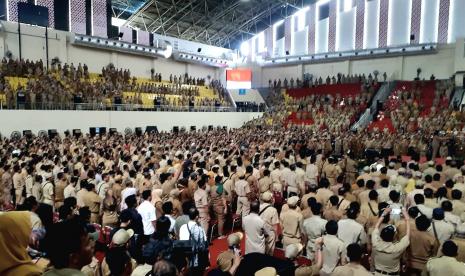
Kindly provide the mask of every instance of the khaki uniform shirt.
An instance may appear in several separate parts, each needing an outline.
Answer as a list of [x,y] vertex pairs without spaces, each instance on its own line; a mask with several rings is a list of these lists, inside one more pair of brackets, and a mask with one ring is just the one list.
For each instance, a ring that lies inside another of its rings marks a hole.
[[438,244],[435,238],[429,233],[425,231],[419,231],[415,229],[411,229],[410,241],[410,245],[406,251],[405,257],[406,261],[406,266],[412,268],[416,269],[423,270],[429,258],[436,256],[438,249]]
[[206,215],[204,214],[208,214],[208,197],[207,193],[204,189],[200,189],[200,188],[194,193],[194,197],[195,205],[199,212],[200,216],[201,217]]
[[91,213],[94,214],[98,214],[100,210],[101,198],[95,192],[91,191],[87,193],[86,192],[82,198],[84,205],[84,206],[88,206]]
[[335,268],[335,269],[331,275],[334,276],[372,276],[373,274],[366,270],[362,265],[353,263],[350,263],[343,266],[339,266]]
[[326,232],[325,228],[327,221],[319,216],[313,216],[304,220],[302,230],[308,239],[307,246],[307,250],[315,251],[314,250],[314,243],[316,239],[322,236]]
[[263,193],[267,191],[271,191],[272,181],[270,177],[263,177],[258,181],[259,185],[259,189],[260,193]]
[[246,236],[245,243],[245,254],[256,252],[264,254],[266,247],[265,238],[265,234],[268,234],[271,230],[270,226],[259,216],[255,213],[251,213],[243,218],[243,228]]
[[300,266],[302,267],[298,267],[295,271],[295,276],[308,276],[319,275],[319,271],[316,266]]
[[339,239],[334,235],[325,235],[323,238],[323,242],[324,242],[322,254],[323,256],[323,265],[321,271],[326,274],[331,274],[336,267],[346,255],[345,249],[344,242]]
[[66,182],[60,181],[59,180],[56,184],[55,189],[56,196],[55,197],[55,201],[58,202],[63,202],[65,197],[64,196],[64,191],[66,187]]
[[409,240],[407,236],[403,237],[400,241],[396,243],[390,242],[386,242],[381,239],[379,229],[375,229],[372,233],[372,247],[373,245],[372,253],[374,260],[375,268],[382,271],[391,273],[400,271],[400,259],[403,253],[410,244]]
[[335,194],[330,190],[325,188],[319,188],[316,195],[316,200],[324,206],[325,206],[330,197]]
[[346,218],[348,219],[343,219],[338,222],[338,232],[337,234],[338,238],[342,240],[346,246],[353,243],[357,243],[361,245],[366,243],[367,236],[363,226],[355,220]]
[[42,190],[42,203],[43,203],[54,206],[53,205],[53,195],[55,194],[54,191],[54,185],[50,182],[47,181],[41,184]]
[[429,276],[445,276],[443,275],[452,276],[461,276],[465,275],[465,267],[464,263],[457,261],[454,257],[443,256],[441,257],[431,259],[427,262],[426,267]]
[[[261,211],[260,217],[267,223],[271,226],[273,226],[277,224],[279,224],[279,218],[277,210],[272,206],[268,203],[264,203],[260,205],[260,213]],[[266,208],[266,210],[262,212],[262,211]],[[266,207],[268,206],[270,206],[270,207]]]
[[465,239],[463,238],[455,237],[451,240],[458,246],[458,254],[456,257],[456,259],[460,262],[465,262]]
[[280,220],[282,225],[283,235],[284,236],[290,238],[300,239],[301,237],[301,226],[303,222],[303,219],[302,214],[294,209],[289,209],[289,210],[283,213],[284,212],[281,213]]

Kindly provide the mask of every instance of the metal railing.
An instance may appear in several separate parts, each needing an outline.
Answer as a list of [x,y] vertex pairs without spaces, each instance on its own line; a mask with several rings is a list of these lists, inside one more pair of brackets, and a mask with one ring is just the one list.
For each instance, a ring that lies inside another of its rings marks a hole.
[[89,111],[142,111],[151,112],[155,111],[162,112],[256,112],[253,110],[241,109],[230,106],[183,106],[161,105],[154,105],[152,106],[136,104],[114,104],[110,105],[103,103],[37,103],[33,104],[27,103],[12,103],[8,104],[4,101],[0,101],[0,109],[13,110],[66,110]]

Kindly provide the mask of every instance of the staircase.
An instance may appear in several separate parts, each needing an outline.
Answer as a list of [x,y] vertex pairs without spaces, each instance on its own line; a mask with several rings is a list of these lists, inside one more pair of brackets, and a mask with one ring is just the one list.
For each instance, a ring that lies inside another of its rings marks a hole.
[[396,86],[395,80],[390,82],[384,82],[381,87],[373,98],[372,101],[371,106],[367,108],[365,112],[361,115],[358,121],[352,125],[351,130],[354,131],[360,129],[365,129],[369,124],[375,117],[378,111],[378,102],[383,103],[386,101]]

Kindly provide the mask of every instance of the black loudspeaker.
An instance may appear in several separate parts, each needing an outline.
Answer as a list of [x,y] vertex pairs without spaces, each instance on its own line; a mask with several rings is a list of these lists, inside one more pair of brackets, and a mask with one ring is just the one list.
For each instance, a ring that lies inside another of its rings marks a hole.
[[115,128],[110,128],[109,130],[109,134],[112,135],[116,134],[117,133],[117,129]]
[[136,127],[135,130],[135,132],[137,136],[141,136],[143,134],[142,129],[141,127]]
[[112,15],[112,7],[111,0],[106,0],[106,11],[107,27],[106,25],[107,31],[107,36],[108,38],[112,38],[115,37],[115,36],[112,30],[112,25],[111,21]]
[[196,130],[196,126],[192,126],[190,127],[190,131],[191,131],[195,132]]
[[92,35],[92,1],[90,0],[85,0],[85,6],[86,30],[86,35]]
[[137,44],[137,30],[133,29],[132,32],[132,42],[133,44]]
[[27,138],[32,138],[33,134],[31,130],[23,130],[23,136],[25,136]]
[[49,22],[48,15],[49,11],[47,7],[33,5],[35,4],[20,2],[18,4],[18,20],[23,23],[40,26],[47,27],[49,26]]
[[286,54],[286,55],[290,55],[290,53],[287,49]]
[[155,133],[158,133],[158,130],[156,126],[147,126],[146,129],[146,133],[153,133],[151,132]]
[[174,126],[173,128],[173,132],[175,133],[179,133],[179,127],[178,126]]
[[153,47],[154,45],[154,35],[153,33],[149,33],[149,43],[150,47]]
[[212,131],[213,129],[213,125],[209,125],[208,127],[208,131]]
[[197,52],[200,53],[202,50],[202,48],[198,48]]
[[89,127],[89,132],[91,136],[92,137],[96,135],[96,128],[95,127],[91,127],[90,129]]
[[56,129],[49,129],[48,131],[48,135],[50,139],[52,139],[57,136],[58,136],[58,133]]
[[73,129],[72,134],[73,132],[73,136],[77,138],[81,136],[82,134],[81,130],[79,129]]
[[68,31],[70,30],[69,21],[69,0],[54,0],[54,13],[55,29],[64,31]]
[[123,32],[119,32],[118,34],[118,38],[122,39],[121,38],[125,35],[124,34]]
[[410,37],[411,42],[412,41],[415,40],[415,34],[411,34]]

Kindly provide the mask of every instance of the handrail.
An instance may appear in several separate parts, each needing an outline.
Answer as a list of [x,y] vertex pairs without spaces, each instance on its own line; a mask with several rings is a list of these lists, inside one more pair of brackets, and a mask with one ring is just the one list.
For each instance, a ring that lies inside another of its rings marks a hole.
[[30,103],[14,103],[9,106],[4,100],[0,100],[0,109],[17,110],[78,110],[108,111],[141,111],[178,112],[261,112],[255,108],[241,108],[241,109],[230,106],[178,106],[160,105],[152,106],[136,104],[113,104],[109,105],[104,103],[49,103],[45,102],[35,103],[32,107]]

